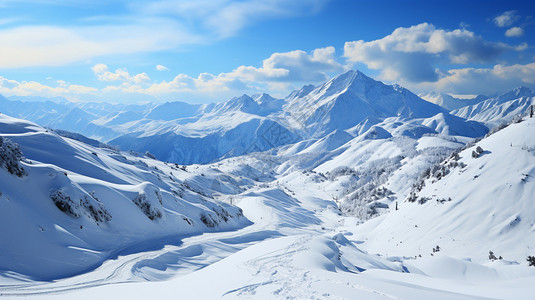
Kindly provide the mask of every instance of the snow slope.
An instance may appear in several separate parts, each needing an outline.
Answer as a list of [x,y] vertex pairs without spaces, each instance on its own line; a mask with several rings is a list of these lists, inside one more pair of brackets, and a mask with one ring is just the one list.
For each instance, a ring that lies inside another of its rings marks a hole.
[[[238,206],[253,224],[234,231],[210,232],[204,227],[204,235],[180,236],[179,241],[169,240],[142,244],[120,253],[90,272],[51,282],[36,281],[18,274],[3,271],[0,286],[0,293],[7,298],[33,295],[45,299],[83,299],[128,297],[134,299],[153,297],[165,299],[180,297],[202,299],[235,298],[321,298],[352,299],[356,297],[369,299],[416,298],[449,299],[529,299],[534,291],[535,268],[526,266],[525,255],[532,255],[532,187],[528,181],[534,168],[532,134],[535,122],[528,120],[498,132],[459,153],[458,165],[445,175],[427,179],[421,191],[413,191],[411,185],[430,163],[440,163],[443,154],[461,146],[470,139],[437,134],[412,137],[389,133],[395,126],[394,121],[386,121],[376,135],[370,136],[374,128],[330,151],[331,155],[317,162],[316,151],[290,151],[284,156],[271,151],[226,159],[210,165],[196,165],[171,169],[163,163],[122,153],[127,160],[143,160],[155,173],[171,171],[177,182],[186,183],[191,188],[183,191],[185,200],[189,190],[198,199],[211,197]],[[367,176],[376,181],[374,207],[381,215],[366,222],[354,216],[343,215],[338,208],[337,189],[361,189],[360,180],[366,181]],[[7,127],[6,133],[19,134],[39,128],[24,121],[25,126]],[[419,198],[430,197],[425,203],[403,202],[412,190]],[[344,140],[345,134],[341,131],[330,137],[335,141]],[[492,261],[487,258],[490,250],[504,259]],[[313,145],[323,152],[322,143],[308,143],[303,150]],[[478,145],[483,149],[478,158],[471,157]],[[106,157],[109,150],[96,149],[99,157]],[[40,163],[22,164],[26,168],[37,167]],[[69,145],[88,146],[64,139]],[[155,182],[164,196],[162,183]],[[493,183],[489,189],[482,189],[488,182]],[[207,205],[211,202],[201,200],[199,204]],[[383,182],[380,174],[388,174]],[[28,169],[28,179],[34,171]],[[85,188],[82,179],[77,184]],[[111,204],[102,200],[106,208]],[[389,195],[383,188],[395,193]],[[160,170],[152,169],[152,163]]]
[[438,244],[442,253],[456,257],[470,257],[472,262],[488,262],[489,250],[504,258],[504,263],[516,265],[525,263],[526,257],[534,254],[534,238],[535,211],[533,178],[535,174],[534,137],[535,119],[529,118],[520,123],[512,124],[442,162],[433,168],[406,200],[399,202],[399,209],[362,226],[362,232],[359,238],[366,240],[366,250],[387,252],[391,255],[406,256],[429,255]]
[[[19,144],[26,159],[0,164],[0,235],[6,242],[0,244],[0,295],[6,298],[28,296],[57,299],[180,297],[202,299],[232,298],[439,299],[530,299],[535,291],[535,268],[528,266],[526,256],[535,255],[533,241],[534,208],[532,178],[535,174],[534,119],[526,119],[473,143],[489,131],[479,122],[456,116],[396,85],[390,87],[351,70],[318,87],[307,86],[284,99],[275,99],[266,94],[236,97],[224,103],[201,106],[175,120],[170,112],[175,104],[163,104],[161,108],[139,106],[95,119],[93,124],[123,132],[134,131],[124,143],[149,154],[127,153],[107,148],[96,148],[97,142],[64,132],[63,137],[29,122],[0,115],[0,136],[4,137],[2,152],[16,153],[15,143]],[[492,99],[479,116],[516,99],[530,99],[528,91],[520,90]],[[183,166],[154,160],[152,154],[171,161],[213,161],[209,164]],[[96,116],[107,106],[87,104],[81,110]],[[500,110],[487,125],[512,115]],[[18,164],[25,169],[16,177],[17,169]]]
[[80,142],[63,137],[29,122],[12,118],[2,114],[0,118],[0,137],[19,145],[25,158],[20,163],[26,174],[19,177],[12,174],[5,168],[0,169],[0,232],[2,242],[0,246],[0,269],[5,277],[12,273],[27,278],[50,280],[89,271],[108,259],[123,253],[161,246],[165,243],[180,243],[181,238],[208,231],[237,229],[250,223],[242,216],[241,210],[228,204],[215,202],[209,196],[210,188],[200,192],[194,187],[204,185],[202,176],[193,174],[151,159],[103,148],[96,148]]
[[[398,209],[359,225],[358,218],[340,215],[333,200],[329,202],[329,191],[318,186],[320,175],[312,173],[266,174],[243,191],[228,197],[243,210],[245,216],[255,224],[234,232],[209,233],[184,239],[182,245],[170,245],[158,250],[128,254],[107,262],[91,273],[50,283],[38,282],[17,282],[3,285],[0,290],[6,298],[33,295],[40,299],[148,298],[169,299],[178,297],[199,299],[242,298],[278,299],[282,298],[311,299],[389,299],[396,298],[421,299],[530,299],[534,291],[535,268],[528,267],[524,256],[533,250],[529,247],[532,219],[531,204],[527,197],[534,191],[518,178],[511,189],[502,183],[518,173],[529,172],[534,166],[531,150],[532,144],[530,137],[535,122],[529,120],[519,124],[514,124],[459,153],[466,167],[454,168],[440,180],[427,179],[418,197],[437,195],[423,204],[400,201]],[[256,155],[224,160],[207,168],[217,168],[226,175],[249,177],[261,176],[253,170],[270,172],[262,166],[271,163],[267,156]],[[488,205],[488,197],[493,191],[480,188],[479,179],[491,180],[506,195],[520,195],[520,201],[511,202],[508,197]],[[520,212],[521,222],[501,234],[490,223],[511,227],[503,222],[512,211]],[[419,138],[418,150],[436,146],[438,135]],[[489,248],[504,259],[492,261],[487,258]],[[485,149],[478,158],[472,158],[471,153],[478,146]],[[514,155],[507,155],[512,140],[518,142]],[[435,200],[450,195],[453,200],[442,203]],[[457,198],[473,192],[476,198]],[[472,175],[479,172],[481,177],[474,179]],[[432,251],[439,244],[440,251]],[[521,160],[527,165],[520,168]],[[487,214],[491,209],[495,216]]]

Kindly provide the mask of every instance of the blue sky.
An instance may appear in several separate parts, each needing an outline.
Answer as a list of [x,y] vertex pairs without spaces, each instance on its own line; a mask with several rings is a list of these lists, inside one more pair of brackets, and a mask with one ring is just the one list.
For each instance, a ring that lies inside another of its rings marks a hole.
[[535,5],[530,1],[409,1],[310,0],[292,1],[270,0],[196,0],[110,1],[0,0],[0,95],[60,96],[75,101],[107,101],[131,103],[142,101],[184,101],[194,103],[219,102],[238,95],[265,92],[281,97],[307,83],[317,84],[349,69],[358,69],[376,79],[389,83],[398,83],[416,92],[435,91],[457,94],[494,94],[522,85],[535,88]]

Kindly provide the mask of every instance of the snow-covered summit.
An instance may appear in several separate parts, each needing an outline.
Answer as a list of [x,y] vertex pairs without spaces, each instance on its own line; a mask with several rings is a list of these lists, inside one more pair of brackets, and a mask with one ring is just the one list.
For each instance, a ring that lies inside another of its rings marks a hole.
[[445,110],[436,105],[423,100],[411,92],[398,86],[390,86],[370,78],[359,71],[351,70],[332,79],[302,97],[295,97],[288,100],[285,110],[294,119],[299,120],[304,131],[311,136],[321,136],[337,129],[349,129],[367,118],[385,118],[394,116],[407,118],[424,117],[430,117]]
[[531,97],[535,96],[535,92],[533,92],[530,88],[522,86],[516,88],[497,97],[500,101],[507,101],[515,99],[522,97]]

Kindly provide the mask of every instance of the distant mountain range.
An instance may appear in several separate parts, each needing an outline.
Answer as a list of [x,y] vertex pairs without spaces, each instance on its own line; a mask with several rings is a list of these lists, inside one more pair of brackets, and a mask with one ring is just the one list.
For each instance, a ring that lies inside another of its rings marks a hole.
[[[492,126],[527,109],[534,99],[534,92],[524,87],[493,98],[482,96],[467,100],[458,99],[446,94],[430,94],[418,96],[398,85],[386,85],[370,78],[358,71],[348,71],[319,86],[308,85],[291,93],[285,99],[277,99],[265,94],[251,96],[243,95],[221,103],[197,105],[180,102],[170,102],[159,104],[130,105],[101,103],[73,103],[58,99],[13,97],[0,99],[0,111],[9,115],[29,120],[44,126],[76,132],[97,140],[118,146],[122,149],[142,152],[149,151],[161,160],[185,164],[206,163],[221,159],[274,148],[310,139],[319,140],[336,131],[344,131],[354,138],[371,127],[391,118],[397,118],[395,122],[403,124],[404,135],[419,136],[426,134],[443,134],[473,137],[483,135],[486,131],[485,126]],[[467,120],[479,122],[471,122],[469,127],[464,126]],[[389,132],[397,129],[392,125]]]

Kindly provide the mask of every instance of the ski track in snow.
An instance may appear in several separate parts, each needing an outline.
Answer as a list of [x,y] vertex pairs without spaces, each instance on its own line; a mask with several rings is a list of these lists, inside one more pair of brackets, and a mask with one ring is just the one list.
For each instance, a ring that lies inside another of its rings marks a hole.
[[[93,271],[70,278],[58,280],[54,282],[47,282],[10,285],[0,285],[0,296],[22,296],[61,293],[98,286],[149,280],[165,280],[177,275],[192,272],[211,264],[255,242],[254,239],[245,243],[232,243],[233,240],[239,240],[252,234],[257,236],[258,241],[268,238],[275,234],[270,231],[263,231],[265,225],[254,224],[234,232],[209,233],[184,239],[183,244],[179,246],[167,245],[160,250],[136,253],[118,257],[112,260],[107,260],[104,264]],[[151,265],[160,265],[162,271],[149,279],[144,278],[146,274],[143,265],[152,270]],[[192,251],[188,254],[185,250],[197,247],[199,251]],[[216,252],[216,255],[204,254]],[[173,259],[167,259],[170,255]]]

